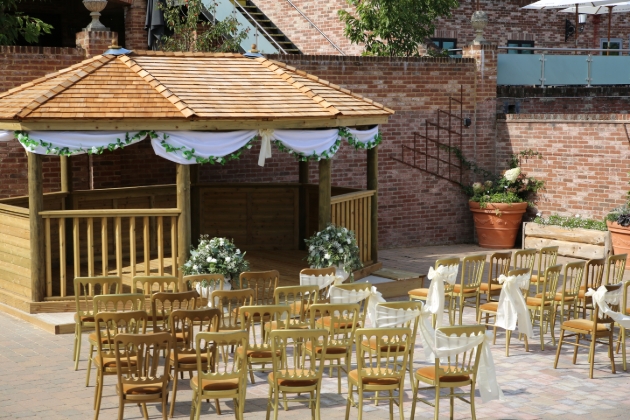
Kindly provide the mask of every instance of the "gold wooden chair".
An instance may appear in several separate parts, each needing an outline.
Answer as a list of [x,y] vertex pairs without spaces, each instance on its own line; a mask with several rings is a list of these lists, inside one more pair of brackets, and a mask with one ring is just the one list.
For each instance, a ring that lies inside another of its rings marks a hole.
[[[583,278],[583,283],[578,294],[578,301],[576,307],[576,313],[579,307],[582,311],[582,318],[586,318],[586,309],[593,310],[592,299],[590,296],[584,296],[589,289],[597,290],[602,285],[604,272],[606,264],[606,258],[602,258],[600,259],[592,259],[587,261],[585,267]],[[577,312],[573,317],[577,319]]]
[[607,258],[605,278],[604,285],[612,284],[617,284],[623,282],[623,276],[625,272],[625,267],[627,258],[627,254],[621,254],[617,255],[612,255]]
[[233,288],[237,290],[248,288],[252,289],[254,292],[254,305],[273,305],[274,301],[274,290],[278,287],[279,273],[277,270],[269,270],[271,271],[251,272],[244,272],[240,274],[239,278]]
[[452,326],[455,324],[455,315],[459,306],[459,325],[463,324],[463,310],[467,303],[466,299],[474,298],[475,300],[472,306],[469,301],[467,306],[475,308],[475,319],[478,318],[480,302],[480,287],[482,282],[486,259],[486,255],[477,255],[473,256],[467,256],[462,260],[461,281],[453,286],[451,293],[451,297],[449,301],[449,318]]
[[[327,317],[331,320],[323,328],[328,331],[327,346],[325,351],[322,346],[314,347],[307,343],[304,348],[305,353],[309,355],[315,352],[323,354],[324,363],[328,360],[331,378],[334,366],[337,370],[338,388],[338,393],[341,394],[341,370],[344,369],[347,374],[350,370],[353,343],[355,330],[358,322],[358,316],[360,308],[360,304],[345,304],[315,303],[310,308],[310,327],[316,330],[316,317],[319,315],[323,317]],[[344,360],[345,370],[341,363],[342,358]],[[333,361],[338,361],[334,365]]]
[[[98,420],[101,402],[104,376],[109,375],[117,375],[119,371],[124,371],[136,368],[138,363],[137,354],[133,353],[129,355],[130,357],[119,362],[115,345],[115,339],[118,334],[146,334],[147,316],[145,311],[141,310],[139,311],[117,312],[103,312],[97,313],[95,317],[96,329],[96,340],[97,354],[94,358],[94,363],[97,373],[94,402],[95,416],[95,420]],[[101,343],[112,343],[105,346]]]
[[524,249],[514,252],[513,256],[512,265],[513,269],[522,269],[526,268],[530,270],[530,275],[532,272],[538,252],[536,249]]
[[[211,293],[218,290],[224,290],[225,278],[223,274],[217,273],[212,274],[203,274],[183,276],[183,290],[196,291],[200,294],[198,305],[197,303],[196,307],[210,306],[209,301],[211,297]],[[207,288],[204,291],[203,284],[205,282]],[[210,290],[209,294],[205,293]],[[197,288],[199,285],[199,291]]]
[[562,265],[557,265],[546,268],[544,275],[545,280],[539,282],[542,286],[542,291],[540,297],[527,297],[526,302],[527,308],[533,312],[533,323],[538,317],[539,323],[541,346],[541,350],[544,350],[544,334],[548,328],[551,334],[553,345],[555,345],[555,336],[552,324],[555,306],[555,300],[557,289],[557,285],[562,269]]
[[[483,342],[477,346],[462,352],[454,356],[449,356],[443,364],[439,358],[435,358],[434,365],[416,370],[412,387],[413,399],[411,410],[411,420],[414,419],[417,400],[434,407],[434,419],[439,420],[439,410],[440,390],[447,387],[450,391],[446,397],[450,399],[450,418],[453,419],[454,413],[454,397],[470,404],[471,408],[472,420],[476,419],[475,406],[475,389],[478,368]],[[459,326],[444,327],[437,329],[448,335],[467,336],[485,334],[485,326],[479,325]],[[435,399],[433,404],[428,399],[418,398],[418,390],[435,389]],[[458,388],[470,385],[470,393],[455,393],[454,388]],[[429,385],[428,387],[420,388],[420,382]],[[469,396],[469,400],[465,400],[465,396]]]
[[[97,314],[105,312],[117,312],[140,311],[145,311],[145,295],[140,293],[133,293],[129,294],[118,294],[98,295],[93,297],[93,313]],[[114,346],[109,336],[102,336],[100,344],[97,332],[92,332],[88,337],[89,344],[88,365],[86,379],[86,387],[89,386],[89,382],[94,350],[99,344],[104,348],[110,349]]]
[[[240,307],[240,324],[242,329],[248,331],[248,344],[247,353],[242,353],[245,349],[237,350],[235,355],[246,359],[250,376],[251,383],[255,384],[254,371],[265,371],[265,364],[272,364],[272,352],[269,342],[262,337],[265,337],[263,321],[259,322],[256,320],[278,321],[289,318],[291,309],[288,305],[253,305]],[[277,325],[282,329],[289,324],[282,322]],[[253,364],[260,364],[261,368],[254,368]]]
[[239,330],[243,329],[240,323],[240,308],[244,306],[249,306],[253,305],[254,291],[251,289],[242,289],[240,290],[216,290],[212,293],[210,302],[212,307],[219,309],[221,317],[220,324],[220,331],[231,330]]
[[512,252],[496,252],[490,255],[490,259],[488,273],[487,282],[480,285],[480,293],[485,294],[486,302],[490,302],[493,296],[499,296],[501,291],[502,286],[498,283],[497,278],[501,275],[506,275],[510,269],[510,265],[512,256]]
[[[170,368],[169,363],[171,351],[173,347],[172,337],[167,333],[158,333],[154,334],[120,334],[115,337],[115,357],[117,366],[133,366],[129,369],[117,369],[117,385],[116,389],[119,399],[119,411],[118,416],[119,420],[123,419],[125,404],[141,404],[145,418],[148,419],[146,403],[153,402],[159,402],[162,406],[162,418],[167,420],[168,389]],[[166,355],[166,363],[161,364],[161,354]]]
[[[418,300],[426,302],[428,294],[429,288],[419,288],[417,289],[413,289],[408,291],[408,293],[410,300]],[[439,259],[435,261],[434,269],[438,269],[440,265],[448,267],[459,266],[460,262],[459,257],[448,257],[450,258]],[[448,302],[445,301],[445,307],[450,309],[450,299],[453,287],[453,286],[445,282],[445,300],[448,299]],[[435,325],[436,320],[436,316],[433,316],[433,324]]]
[[143,293],[148,297],[157,292],[179,292],[179,281],[178,277],[172,276],[135,276],[132,280],[133,288],[135,293]]
[[545,279],[544,274],[547,268],[556,265],[557,258],[559,246],[542,247],[538,252],[538,259],[537,270],[536,274],[531,274],[531,282],[536,285],[536,294],[540,293],[540,286],[544,283]]
[[[361,300],[356,302],[345,302],[335,301],[331,294],[330,303],[356,303],[360,305],[359,315],[359,319],[357,324],[357,328],[362,328],[365,324],[365,320],[367,316],[368,305],[370,297],[368,296]],[[372,284],[368,283],[360,283],[341,284],[335,285],[335,288],[349,292],[371,292]],[[321,317],[317,322],[317,328],[324,328],[329,321],[326,317]]]
[[248,336],[247,331],[240,331],[210,332],[201,332],[196,335],[195,340],[197,372],[191,379],[190,384],[193,392],[191,414],[191,419],[200,419],[202,399],[215,399],[218,414],[220,414],[219,398],[228,398],[234,400],[234,412],[236,420],[243,420],[244,405],[246,400],[247,374],[246,357],[229,357],[221,358],[217,357],[217,350],[229,347],[236,347],[236,354],[248,354]]
[[[300,272],[300,276],[334,276],[336,273],[336,267],[329,267],[318,269],[310,268],[302,269]],[[334,283],[331,284],[319,290],[318,303],[324,303],[328,302],[328,292],[330,288]],[[309,308],[305,308],[305,311],[308,312]]]
[[[158,292],[151,295],[151,303],[152,327],[154,332],[170,332],[169,318],[172,311],[179,309],[187,310],[191,310],[195,309],[198,296],[197,291],[187,291],[185,292]],[[183,342],[183,338],[179,335],[175,344],[179,345]]]
[[[620,332],[618,338],[617,346],[616,350],[618,354],[621,346],[622,350],[623,370],[627,372],[626,351],[626,328],[618,323]],[[623,292],[623,296],[622,303],[620,307],[620,312],[624,315],[630,315],[630,309],[628,299],[628,289],[630,286],[630,281],[622,282]]]
[[[270,348],[272,357],[273,371],[268,375],[269,391],[269,397],[267,405],[266,419],[269,420],[272,407],[274,412],[274,420],[278,418],[280,392],[282,393],[285,411],[288,410],[287,394],[292,393],[303,394],[309,394],[309,398],[292,399],[293,402],[308,402],[312,412],[312,420],[320,419],[320,400],[322,376],[324,365],[324,355],[327,351],[328,337],[328,331],[321,329],[298,330],[294,329],[286,330],[272,330],[269,335]],[[316,348],[321,348],[321,351],[310,352],[301,352],[305,347]]]
[[[362,418],[363,400],[376,400],[389,399],[390,420],[393,420],[393,403],[397,404],[399,408],[400,420],[404,420],[403,408],[404,382],[406,370],[409,346],[411,341],[411,328],[361,328],[356,330],[355,336],[357,360],[357,369],[348,372],[348,394],[345,419],[349,419],[351,405],[357,405],[359,412],[358,419]],[[363,395],[367,392],[380,392],[388,393],[387,397],[379,396],[367,398]],[[358,394],[358,401],[354,401],[354,387]],[[372,348],[371,343],[378,343],[376,352]],[[394,390],[398,390],[398,396],[393,395]]]
[[[613,374],[616,373],[614,358],[613,338],[614,324],[615,320],[601,313],[599,307],[595,307],[592,320],[582,319],[575,319],[564,321],[561,326],[561,332],[554,365],[556,370],[563,343],[574,345],[573,364],[576,364],[578,347],[589,348],[589,378],[593,379],[593,373],[596,343],[607,345]],[[622,284],[605,285],[608,293],[618,291],[622,286]],[[581,338],[587,339],[587,335],[590,337],[590,345],[579,344]],[[616,312],[619,312],[619,304],[610,304],[610,309]],[[567,341],[565,339],[573,336],[577,338],[575,342]],[[608,338],[608,342],[597,341],[598,338]],[[566,331],[570,334],[565,335]]]
[[83,329],[94,329],[95,325],[92,298],[97,295],[102,294],[114,294],[122,292],[122,277],[114,276],[104,276],[102,277],[76,277],[74,280],[74,288],[76,311],[75,318],[75,333],[74,338],[73,361],[75,361],[75,371],[78,370],[80,355],[82,336]]
[[554,300],[555,309],[554,310],[554,316],[552,325],[552,329],[555,329],[555,324],[559,306],[560,309],[560,323],[564,321],[565,306],[567,310],[567,319],[570,319],[572,314],[576,312],[575,306],[576,306],[586,262],[583,261],[577,262],[567,263],[564,268],[564,272],[561,291],[556,293]]
[[[170,315],[170,332],[174,343],[178,342],[179,336],[181,336],[181,341],[179,345],[173,347],[171,354],[171,359],[170,363],[173,368],[173,386],[172,399],[170,407],[170,417],[173,417],[177,391],[178,379],[178,373],[181,373],[183,379],[183,372],[189,372],[192,376],[192,372],[197,370],[197,354],[194,335],[203,332],[218,332],[220,321],[220,313],[219,309],[213,308],[211,309],[181,310],[174,310]],[[210,362],[206,359],[206,365]]]
[[[317,302],[319,290],[317,286],[285,286],[274,289],[274,299],[275,305],[288,305],[290,308],[290,317],[286,320],[272,321],[264,323],[266,332],[276,329],[308,329],[311,324],[309,317],[310,313],[305,310]],[[288,321],[287,327],[282,325],[278,328],[279,323],[283,324]]]

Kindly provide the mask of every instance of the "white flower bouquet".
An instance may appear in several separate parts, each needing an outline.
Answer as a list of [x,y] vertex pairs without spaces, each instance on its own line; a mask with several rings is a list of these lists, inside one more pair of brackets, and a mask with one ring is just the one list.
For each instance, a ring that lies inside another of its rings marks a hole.
[[[227,278],[236,278],[240,273],[249,270],[249,264],[245,259],[245,253],[236,247],[233,242],[226,238],[214,238],[210,239],[208,235],[201,235],[197,248],[191,249],[191,254],[189,260],[182,266],[182,272],[186,275],[221,273]],[[207,286],[203,283],[202,286]]]
[[338,227],[330,223],[325,229],[317,233],[309,239],[305,239],[305,242],[308,247],[308,252],[307,261],[312,268],[324,268],[333,266],[337,266],[350,273],[357,269],[362,267],[359,250],[354,232],[344,227]]

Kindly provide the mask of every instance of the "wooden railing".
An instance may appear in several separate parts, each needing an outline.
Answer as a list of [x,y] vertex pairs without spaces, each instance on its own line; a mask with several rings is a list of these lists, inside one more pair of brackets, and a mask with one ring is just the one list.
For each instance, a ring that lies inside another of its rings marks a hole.
[[[157,275],[165,275],[165,260],[169,255],[172,262],[170,274],[177,276],[177,221],[180,211],[173,208],[163,209],[124,209],[45,211],[40,213],[45,223],[46,274],[46,297],[69,297],[68,282],[77,276],[114,275],[123,276],[123,258],[129,261],[129,272],[124,273],[133,277],[140,271],[145,275],[151,275],[151,253],[152,243],[156,243],[157,265]],[[114,250],[113,257],[115,270],[110,271],[110,249]],[[141,250],[139,254],[143,262],[143,268],[139,270],[138,246]],[[52,270],[59,261],[59,278]],[[155,241],[151,240],[151,235],[155,235]],[[95,266],[100,262],[100,270]],[[72,263],[71,270],[68,263]]]
[[29,214],[28,209],[11,205],[0,204],[0,290],[6,291],[25,299],[31,300],[31,256],[30,235]]
[[356,236],[357,242],[360,252],[362,263],[372,262],[371,247],[371,226],[372,198],[376,192],[372,190],[353,192],[331,197],[331,215],[332,223],[338,226],[342,226],[354,231]]

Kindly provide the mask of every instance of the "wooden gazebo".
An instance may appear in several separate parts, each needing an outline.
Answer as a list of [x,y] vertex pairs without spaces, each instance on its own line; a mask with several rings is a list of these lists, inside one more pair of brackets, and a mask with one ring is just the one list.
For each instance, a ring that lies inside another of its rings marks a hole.
[[[211,233],[198,206],[204,199],[236,187],[222,184],[202,185],[197,182],[195,161],[176,163],[176,185],[82,191],[71,191],[69,158],[82,150],[62,147],[37,138],[38,133],[89,132],[140,133],[133,139],[140,141],[156,132],[196,132],[221,133],[239,130],[310,130],[341,127],[370,127],[387,122],[392,110],[340,87],[284,64],[261,57],[254,59],[235,54],[138,52],[130,54],[97,56],[9,91],[0,95],[0,130],[7,130],[4,135],[15,135],[28,152],[28,196],[0,200],[0,302],[31,313],[73,310],[72,279],[77,275],[123,274],[123,259],[129,262],[129,275],[148,273],[179,275],[178,267],[187,259],[192,237],[200,233],[220,234],[223,227],[212,225]],[[364,263],[369,266],[377,263],[377,146],[367,149],[367,191],[331,187],[330,159],[319,159],[319,186],[308,185],[308,165],[299,161],[299,183],[292,185],[270,185],[263,195],[272,190],[290,204],[287,247],[297,249],[299,240],[332,221],[356,230]],[[61,192],[43,194],[42,153],[59,154],[61,164]],[[249,249],[265,249],[265,243],[259,243],[247,233],[242,241],[250,240]],[[239,185],[237,191],[255,198],[256,186]],[[97,147],[87,146],[86,152],[100,153]],[[238,239],[240,232],[230,231],[227,235]]]

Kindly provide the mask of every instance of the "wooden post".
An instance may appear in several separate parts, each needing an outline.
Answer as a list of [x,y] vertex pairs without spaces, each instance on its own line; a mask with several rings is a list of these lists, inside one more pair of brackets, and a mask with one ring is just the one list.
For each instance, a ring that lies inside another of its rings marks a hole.
[[191,196],[191,240],[196,243],[201,233],[200,230],[200,192],[198,184],[199,184],[199,175],[200,165],[190,165],[190,170],[191,188],[190,192]]
[[[191,206],[190,183],[190,165],[177,164],[176,173],[177,203],[177,207],[181,212],[178,218],[178,266],[181,267],[187,261],[191,244]],[[182,277],[181,270],[178,277]]]
[[28,159],[28,182],[29,204],[30,235],[31,279],[31,299],[34,303],[42,301],[45,295],[45,268],[45,228],[43,219],[39,213],[44,210],[43,205],[43,193],[42,156],[34,153],[27,153]]
[[309,181],[309,161],[299,161],[299,185],[300,183],[299,192],[299,210],[298,215],[299,219],[298,223],[299,243],[298,249],[305,249],[304,239],[307,237],[308,233],[306,232],[308,223],[307,218],[307,188],[306,186]]
[[372,196],[371,211],[371,256],[374,263],[378,262],[378,146],[367,150],[367,186],[368,190],[374,190],[377,192]]
[[71,175],[70,177],[71,168],[68,166],[71,164],[70,160],[68,156],[60,156],[60,192],[69,192],[71,189]]
[[319,201],[318,224],[318,230],[320,231],[326,228],[331,221],[331,170],[332,162],[328,159],[323,159],[319,161]]

